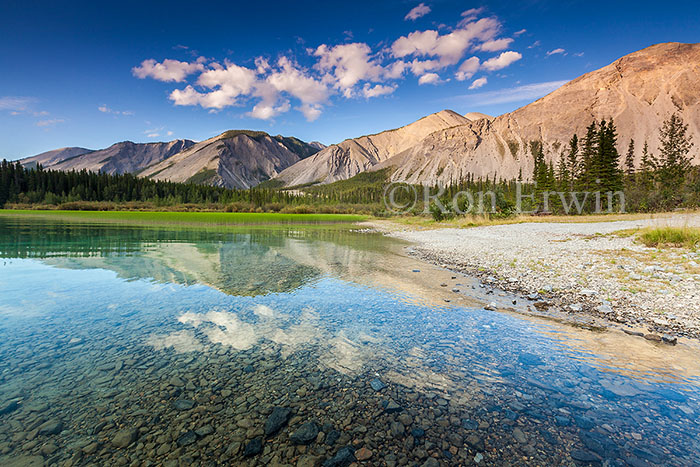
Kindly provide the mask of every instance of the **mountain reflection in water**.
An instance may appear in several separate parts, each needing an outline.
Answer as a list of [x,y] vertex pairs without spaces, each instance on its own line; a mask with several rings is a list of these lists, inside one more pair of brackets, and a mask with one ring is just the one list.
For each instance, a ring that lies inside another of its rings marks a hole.
[[[157,404],[170,381],[234,378],[243,398],[257,397],[262,384],[271,400],[297,401],[299,387],[311,386],[330,391],[328,401],[342,400],[351,391],[358,400],[392,397],[400,399],[416,413],[458,413],[467,420],[460,429],[470,429],[472,418],[497,411],[495,422],[527,420],[561,438],[556,451],[543,450],[535,430],[530,435],[547,462],[557,462],[576,441],[569,426],[549,423],[570,423],[577,410],[610,426],[626,427],[614,441],[622,446],[628,430],[661,444],[667,435],[679,441],[675,452],[653,453],[660,459],[680,465],[698,433],[695,414],[699,413],[700,364],[697,344],[683,342],[675,347],[662,346],[615,331],[590,330],[527,314],[522,302],[508,313],[483,310],[484,301],[510,304],[513,297],[488,295],[477,281],[417,261],[403,254],[404,245],[375,234],[359,234],[346,229],[244,229],[221,231],[150,229],[119,226],[13,221],[0,217],[0,338],[0,404],[15,399],[27,408],[50,403],[57,415],[75,413],[85,418],[94,405],[113,398],[116,391],[135,395],[140,405]],[[377,377],[392,389],[374,394],[366,383]],[[661,417],[667,429],[657,432],[647,421]],[[82,432],[77,426],[66,432],[66,445]],[[512,431],[512,424],[498,429],[498,435]],[[295,388],[292,395],[284,395],[288,385]],[[20,449],[9,439],[8,450]],[[164,421],[178,414],[162,413]],[[499,452],[512,454],[512,445]]]

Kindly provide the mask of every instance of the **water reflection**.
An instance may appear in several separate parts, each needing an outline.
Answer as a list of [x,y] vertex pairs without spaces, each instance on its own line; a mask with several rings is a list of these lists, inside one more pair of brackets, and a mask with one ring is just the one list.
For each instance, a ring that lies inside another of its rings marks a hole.
[[[457,434],[456,453],[419,444],[447,463],[463,449],[470,454],[458,463],[467,463],[477,453],[489,453],[483,443],[464,441],[476,431],[492,445],[492,463],[529,456],[531,463],[570,463],[578,449],[603,459],[686,465],[698,434],[700,364],[696,345],[662,347],[616,332],[595,332],[524,314],[485,311],[478,305],[486,300],[510,305],[511,297],[489,295],[473,281],[401,256],[401,246],[380,237],[343,231],[295,230],[220,232],[150,230],[107,226],[5,222],[0,218],[0,254],[5,259],[0,274],[0,409],[6,401],[17,402],[0,434],[0,454],[38,453],[42,445],[33,443],[32,427],[58,416],[69,428],[57,438],[65,445],[86,442],[110,443],[110,428],[101,436],[84,425],[101,406],[106,420],[136,420],[145,413],[161,416],[156,428],[144,430],[145,443],[162,444],[163,425],[183,430],[198,428],[172,410],[172,401],[184,397],[212,404],[209,423],[234,424],[245,417],[263,422],[263,405],[295,404],[302,413],[309,406],[333,419],[332,423],[350,434],[360,430],[357,420],[345,421],[354,410],[387,425],[371,427],[368,436],[397,421],[376,408],[390,396],[432,432],[432,446]],[[392,452],[405,452],[411,462],[423,461],[413,447],[397,434],[396,441],[370,441]],[[247,439],[253,428],[246,423],[226,429]],[[376,376],[391,389],[376,393],[366,384]],[[530,435],[529,442],[512,441],[514,426]],[[58,448],[47,460],[66,460],[72,452]],[[98,464],[112,458],[112,450],[85,459]],[[147,455],[136,447],[131,460]],[[354,405],[340,403],[350,394]]]

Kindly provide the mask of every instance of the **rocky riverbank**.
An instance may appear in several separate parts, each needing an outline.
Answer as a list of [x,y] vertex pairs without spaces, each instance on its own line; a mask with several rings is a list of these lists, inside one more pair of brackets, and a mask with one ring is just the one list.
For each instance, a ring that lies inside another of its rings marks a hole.
[[534,311],[560,312],[565,314],[594,316],[607,322],[623,325],[623,330],[649,339],[675,343],[677,337],[700,338],[700,253],[681,249],[660,250],[644,246],[628,233],[621,235],[616,232],[652,226],[681,225],[700,225],[700,214],[681,214],[661,219],[588,223],[528,223],[456,229],[419,230],[384,221],[366,224],[388,235],[414,243],[407,251],[422,259],[454,271],[478,277],[489,286],[520,294],[530,299]]

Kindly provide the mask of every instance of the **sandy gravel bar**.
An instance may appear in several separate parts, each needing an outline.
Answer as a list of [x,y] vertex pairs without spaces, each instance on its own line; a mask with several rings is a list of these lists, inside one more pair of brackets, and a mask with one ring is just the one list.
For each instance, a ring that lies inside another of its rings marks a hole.
[[528,295],[538,309],[545,307],[572,314],[587,313],[649,333],[648,338],[655,339],[654,335],[700,337],[700,252],[677,248],[656,249],[646,247],[636,240],[634,235],[622,236],[615,233],[621,230],[661,226],[700,226],[700,214],[680,214],[661,218],[625,221],[586,223],[527,223],[466,228],[449,228],[433,230],[418,230],[383,221],[368,224],[390,236],[413,242],[409,251],[423,259],[455,271],[478,276],[484,281],[500,288]]

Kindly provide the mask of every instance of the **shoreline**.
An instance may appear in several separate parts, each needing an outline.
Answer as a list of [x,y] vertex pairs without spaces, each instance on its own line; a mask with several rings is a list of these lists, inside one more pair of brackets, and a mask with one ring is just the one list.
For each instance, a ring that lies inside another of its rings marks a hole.
[[631,235],[619,236],[614,233],[625,229],[672,225],[700,225],[700,214],[682,214],[668,218],[588,223],[527,223],[480,227],[419,230],[389,221],[369,221],[361,224],[387,236],[408,241],[407,254],[454,272],[478,278],[484,286],[517,295],[527,304],[528,311],[537,316],[550,316],[569,321],[576,326],[582,324],[618,329],[628,334],[663,344],[675,345],[680,337],[700,340],[700,253],[680,249],[659,250],[638,245]]

